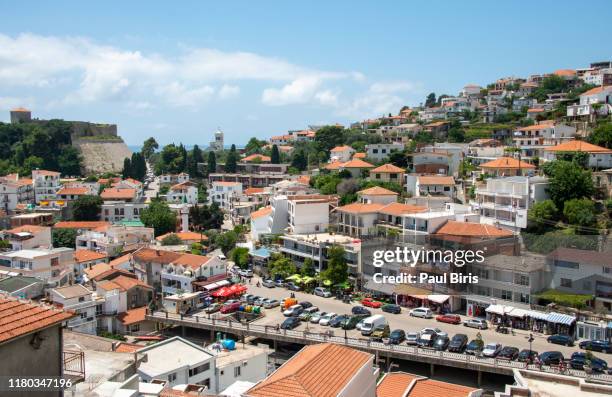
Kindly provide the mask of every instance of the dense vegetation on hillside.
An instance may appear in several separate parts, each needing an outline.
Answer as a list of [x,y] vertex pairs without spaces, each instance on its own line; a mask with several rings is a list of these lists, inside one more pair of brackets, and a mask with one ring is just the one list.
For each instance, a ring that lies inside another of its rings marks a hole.
[[80,175],[81,161],[78,151],[71,144],[71,124],[62,120],[50,120],[43,123],[28,123],[14,124],[0,123],[0,175],[17,172],[23,175],[29,175],[32,169],[37,168],[58,171],[65,175]]

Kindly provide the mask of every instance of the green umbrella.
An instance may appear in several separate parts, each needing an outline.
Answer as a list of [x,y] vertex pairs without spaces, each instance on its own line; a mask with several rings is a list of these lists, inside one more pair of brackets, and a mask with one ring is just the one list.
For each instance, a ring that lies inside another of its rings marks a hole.
[[335,288],[347,289],[351,287],[349,283],[345,281],[345,282],[334,285]]
[[315,281],[317,279],[313,278],[315,277],[305,276],[302,280],[303,283],[307,284]]
[[331,286],[332,284],[331,280],[324,280],[323,283],[323,285],[327,286]]
[[291,276],[286,278],[286,280],[300,282],[301,280],[301,276],[299,274],[295,274]]

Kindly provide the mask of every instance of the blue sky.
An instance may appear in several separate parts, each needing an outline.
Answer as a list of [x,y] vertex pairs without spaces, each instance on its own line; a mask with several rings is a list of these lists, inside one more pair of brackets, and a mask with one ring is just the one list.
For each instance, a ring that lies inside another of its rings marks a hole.
[[285,1],[185,2],[29,2],[5,2],[0,33],[0,120],[8,121],[8,109],[19,105],[31,108],[35,117],[118,123],[120,133],[129,144],[138,144],[151,135],[161,143],[177,142],[207,144],[218,126],[226,132],[226,142],[245,143],[250,136],[266,137],[315,124],[338,122],[343,123],[397,111],[403,105],[418,105],[429,92],[456,94],[466,83],[486,84],[501,76],[550,72],[556,69],[584,67],[591,61],[612,59],[610,36],[611,2],[604,0],[581,5],[575,1],[472,1],[388,2],[336,1],[289,2]]

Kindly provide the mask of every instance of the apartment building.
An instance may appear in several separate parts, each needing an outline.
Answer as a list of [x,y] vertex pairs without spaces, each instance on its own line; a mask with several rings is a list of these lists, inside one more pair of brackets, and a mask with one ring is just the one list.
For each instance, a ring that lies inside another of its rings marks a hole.
[[366,154],[367,158],[373,160],[377,162],[381,162],[386,160],[392,153],[396,152],[400,152],[404,150],[404,143],[395,142],[393,143],[388,143],[368,144],[365,146],[366,150]]
[[305,234],[316,233],[326,230],[330,223],[330,211],[337,207],[338,203],[338,196],[332,195],[296,195],[287,197],[288,228],[287,231],[294,234]]
[[91,269],[95,265],[99,263],[105,263],[108,261],[108,257],[106,254],[88,250],[86,249],[79,249],[74,252],[74,258],[75,262],[73,270],[75,278],[83,276],[85,269]]
[[548,184],[547,178],[541,177],[530,177],[514,176],[516,177],[492,178],[486,180],[486,185],[475,189],[476,199],[471,205],[474,211],[480,214],[482,223],[493,225],[497,225],[516,232],[527,227],[528,223],[527,214],[533,204],[547,199],[548,195],[546,191]]
[[67,328],[72,331],[95,335],[97,330],[97,306],[102,304],[102,300],[95,296],[92,291],[79,284],[56,288],[50,290],[50,298],[54,304],[60,305],[65,310],[70,310],[75,312],[76,316],[68,321]]
[[484,173],[498,177],[521,176],[533,173],[536,167],[533,165],[523,161],[510,157],[501,157],[487,162],[480,165],[480,167]]
[[58,287],[69,283],[72,279],[74,263],[74,250],[69,248],[64,248],[40,249],[28,249],[3,253],[0,253],[0,269],[5,269],[25,276],[36,277],[43,280],[47,285]]
[[153,287],[156,293],[161,293],[161,280],[162,266],[172,263],[177,258],[181,255],[181,254],[170,251],[148,248],[143,248],[135,251],[132,257],[134,264],[134,272],[138,279]]
[[456,197],[456,190],[455,181],[452,176],[432,175],[421,175],[407,174],[405,184],[407,193],[411,194],[412,197],[443,196],[453,199]]
[[185,182],[171,186],[166,195],[166,201],[173,203],[181,203],[194,205],[198,203],[198,188],[194,183],[190,182]]
[[39,170],[32,170],[32,177],[34,188],[35,200],[37,204],[45,205],[45,202],[56,199],[56,194],[60,187],[60,173],[55,171]]
[[205,256],[189,254],[183,254],[174,259],[170,263],[161,265],[161,288],[164,295],[171,294],[176,294],[180,292],[194,292],[192,283],[199,280],[227,274],[227,263],[219,250]]
[[[219,173],[215,173],[213,174],[209,174],[209,182],[211,185],[216,182],[229,183],[240,183],[244,188],[255,187],[267,187],[284,180],[291,179],[290,175],[278,173],[269,173],[261,174],[257,173],[247,174]],[[209,194],[212,194],[209,189]],[[263,167],[263,164],[259,165]],[[269,166],[275,166],[274,164]]]
[[215,356],[215,362],[216,386],[211,392],[221,395],[236,395],[225,391],[225,390],[235,384],[242,384],[247,382],[254,384],[264,379],[268,374],[268,362],[269,348],[264,344],[260,344],[256,346],[249,344],[239,344],[237,343],[234,350],[219,349],[219,343],[214,343],[206,347],[206,351]]
[[154,229],[141,226],[135,226],[114,225],[103,227],[92,230],[85,230],[78,234],[75,243],[77,251],[83,249],[102,253],[109,257],[114,257],[125,251],[133,250],[141,247],[153,241]]
[[378,234],[378,225],[383,226],[389,223],[401,226],[404,222],[404,217],[410,214],[426,211],[425,207],[416,206],[400,203],[391,203],[387,204],[373,203],[353,203],[335,209],[338,214],[338,231],[344,234],[357,237],[364,236],[369,236]]
[[222,182],[214,181],[211,188],[208,192],[208,200],[209,204],[216,203],[221,208],[227,211],[231,210],[231,205],[232,201],[236,200],[243,194],[243,185],[239,182]]
[[272,206],[268,206],[259,209],[250,213],[250,230],[251,236],[254,241],[259,241],[261,235],[271,233],[271,230],[269,226],[269,217],[273,212]]
[[596,87],[581,94],[579,98],[579,104],[567,106],[567,117],[578,118],[591,118],[598,116],[605,116],[612,113],[612,85]]
[[537,157],[543,157],[545,148],[556,145],[569,141],[574,138],[576,134],[576,128],[564,124],[556,123],[553,121],[548,121],[535,124],[530,126],[522,127],[516,130],[512,139],[514,146],[521,149],[522,156],[526,158]]
[[398,193],[392,191],[378,186],[374,186],[357,192],[358,197],[358,201],[364,204],[376,203],[379,204],[388,204],[396,202],[399,195]]
[[0,178],[0,209],[4,210],[7,213],[11,213],[15,211],[19,204],[26,205],[35,203],[35,196],[33,183],[33,179],[21,178],[20,179],[18,174],[12,174]]
[[163,174],[159,176],[159,183],[162,185],[172,185],[187,182],[190,180],[190,175],[186,173],[182,172],[184,173],[174,174]]

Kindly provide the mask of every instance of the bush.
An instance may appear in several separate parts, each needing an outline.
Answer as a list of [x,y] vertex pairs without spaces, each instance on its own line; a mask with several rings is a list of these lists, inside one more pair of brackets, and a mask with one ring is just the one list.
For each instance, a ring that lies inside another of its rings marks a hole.
[[163,246],[167,246],[178,245],[182,244],[182,240],[179,238],[177,234],[173,233],[171,233],[162,239],[161,243]]

